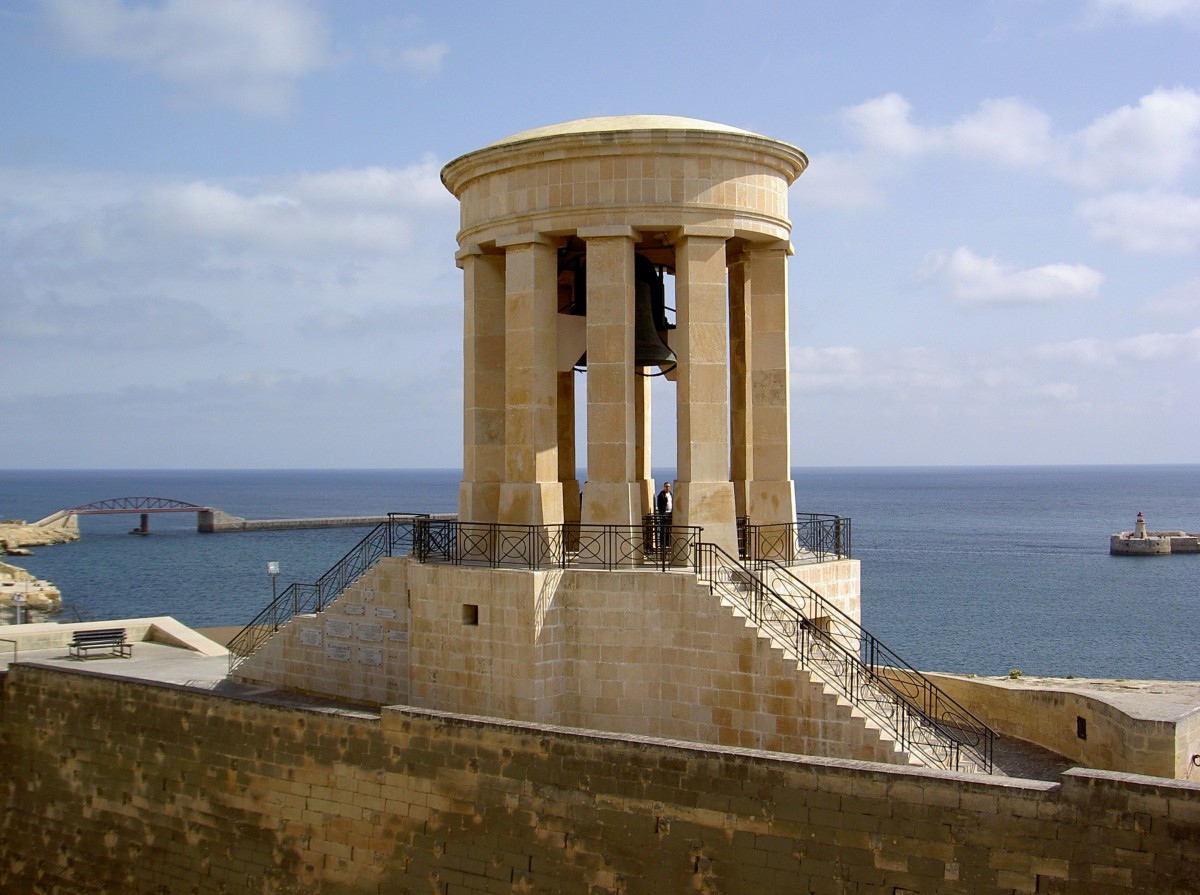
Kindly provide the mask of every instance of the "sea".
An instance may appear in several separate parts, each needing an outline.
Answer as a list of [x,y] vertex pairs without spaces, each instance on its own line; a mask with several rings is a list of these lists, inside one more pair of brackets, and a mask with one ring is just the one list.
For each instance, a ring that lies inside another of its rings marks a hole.
[[[892,468],[796,468],[797,507],[803,512],[833,513],[852,519],[852,555],[861,561],[863,626],[916,668],[993,676],[1010,674],[1129,679],[1200,680],[1200,554],[1118,558],[1108,554],[1109,534],[1131,529],[1140,510],[1150,529],[1200,531],[1200,465]],[[78,611],[99,619],[167,615],[198,628],[245,625],[291,582],[312,583],[358,543],[370,529],[346,528],[199,534],[194,513],[150,515],[150,536],[130,536],[138,515],[82,516],[80,541],[36,549],[33,556],[8,559],[61,589],[65,610],[45,620],[68,620]],[[459,470],[13,470],[0,472],[0,519],[38,520],[57,510],[120,497],[157,497],[214,507],[250,519],[374,515],[396,512],[455,512]],[[267,574],[271,562],[280,563],[278,579]],[[671,470],[655,470],[658,482],[670,478]]]

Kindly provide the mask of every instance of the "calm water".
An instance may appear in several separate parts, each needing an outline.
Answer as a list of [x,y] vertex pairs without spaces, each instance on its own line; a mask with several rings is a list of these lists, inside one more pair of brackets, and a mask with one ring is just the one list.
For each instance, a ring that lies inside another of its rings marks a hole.
[[[833,512],[853,518],[854,555],[862,560],[863,625],[919,668],[997,674],[1018,668],[1029,674],[1200,680],[1196,619],[1200,601],[1200,555],[1141,558],[1108,556],[1108,534],[1131,528],[1140,509],[1151,528],[1200,530],[1200,466],[1138,467],[796,469],[798,503],[804,511]],[[194,514],[150,516],[151,538],[130,537],[137,515],[82,517],[80,542],[40,549],[15,563],[59,586],[67,603],[82,604],[97,617],[171,615],[192,626],[245,624],[267,603],[272,592],[266,562],[281,562],[280,590],[292,581],[312,582],[363,537],[365,528],[199,535]],[[58,509],[116,497],[143,496],[172,498],[254,518],[455,511],[459,471],[0,471],[0,517],[36,520]]]

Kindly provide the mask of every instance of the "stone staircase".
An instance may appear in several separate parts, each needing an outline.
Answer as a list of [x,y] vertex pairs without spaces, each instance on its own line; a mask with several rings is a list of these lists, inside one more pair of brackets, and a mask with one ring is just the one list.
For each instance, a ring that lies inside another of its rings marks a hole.
[[893,743],[896,752],[915,765],[974,773],[992,773],[995,733],[819,594],[782,567],[768,569],[775,574],[755,572],[714,545],[702,545],[701,578],[717,597],[793,663],[798,673],[809,677]]

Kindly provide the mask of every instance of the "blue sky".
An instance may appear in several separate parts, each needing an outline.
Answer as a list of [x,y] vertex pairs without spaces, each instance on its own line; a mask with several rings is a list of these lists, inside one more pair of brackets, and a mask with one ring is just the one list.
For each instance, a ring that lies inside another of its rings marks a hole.
[[[0,5],[0,467],[458,467],[461,462],[461,276],[453,261],[458,208],[437,177],[446,161],[521,130],[583,117],[640,113],[690,116],[745,128],[801,146],[812,164],[790,191],[795,257],[791,260],[793,460],[797,466],[857,465],[1195,462],[1200,436],[1200,0],[811,3],[385,3],[284,0],[1,0]],[[670,418],[656,414],[656,464],[674,465]]]

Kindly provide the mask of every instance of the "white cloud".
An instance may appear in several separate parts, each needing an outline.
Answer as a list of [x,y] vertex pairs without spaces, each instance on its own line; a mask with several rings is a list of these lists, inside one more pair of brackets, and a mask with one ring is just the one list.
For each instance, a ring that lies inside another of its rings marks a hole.
[[1196,161],[1200,132],[1200,93],[1183,88],[1157,90],[1141,98],[1136,106],[1124,106],[1100,118],[1067,141],[1067,163],[1058,172],[1064,179],[1093,189],[1113,182],[1155,185],[1165,185],[1174,182]]
[[164,257],[203,259],[219,251],[225,258],[259,251],[304,262],[338,255],[342,260],[396,255],[411,247],[431,214],[452,222],[456,203],[438,180],[438,162],[429,158],[405,168],[342,169],[267,180],[230,183],[204,181],[172,182],[157,178],[139,181],[118,176],[24,169],[0,169],[0,203],[12,209],[0,223],[0,236],[12,245],[13,258],[23,263],[36,258],[48,263],[79,264],[93,261],[115,264],[137,259],[151,263]]
[[891,166],[886,160],[864,153],[815,153],[810,155],[810,164],[802,176],[802,188],[795,191],[793,201],[825,208],[856,209],[881,206],[884,202],[884,193],[879,183],[886,178]]
[[826,394],[870,391],[892,395],[895,400],[906,401],[911,397],[952,392],[964,387],[969,378],[963,372],[954,368],[934,352],[920,347],[893,349],[869,355],[858,347],[846,346],[809,347],[792,345],[790,354],[792,389],[807,394]]
[[430,156],[420,162],[404,168],[369,167],[362,169],[345,169],[302,175],[293,180],[293,189],[299,196],[333,206],[352,205],[368,207],[379,207],[445,209],[454,206],[453,199],[440,180],[440,164]]
[[1078,396],[1079,389],[1075,383],[1065,382],[1039,384],[1031,390],[1035,395],[1049,400],[1067,402],[1074,401]]
[[71,48],[88,57],[134,65],[218,103],[253,113],[279,113],[291,106],[293,82],[329,62],[324,21],[305,4],[296,0],[167,0],[159,5],[128,4],[119,0],[42,0],[52,23]]
[[842,110],[841,115],[862,144],[870,148],[906,156],[916,155],[929,149],[934,140],[929,132],[910,122],[911,104],[899,94],[891,93]]
[[1152,297],[1146,302],[1146,308],[1148,312],[1175,315],[1185,315],[1200,311],[1200,275],[1169,288],[1160,294]]
[[139,353],[187,348],[202,350],[231,335],[230,330],[207,309],[195,302],[145,297],[116,297],[92,304],[66,302],[55,295],[42,300],[17,302],[5,314],[5,325],[0,330],[0,343],[17,344],[45,343],[102,352],[118,351]]
[[857,348],[846,346],[833,346],[820,348],[805,346],[792,346],[790,354],[792,387],[799,391],[853,391],[864,387],[864,358]]
[[1193,361],[1200,361],[1200,327],[1181,333],[1148,333],[1117,340],[1105,340],[1093,338],[1085,338],[1063,342],[1043,344],[1034,348],[1032,353],[1034,357],[1045,360],[1065,361],[1092,366],[1105,366],[1121,364],[1144,364],[1173,359],[1179,357]]
[[441,42],[436,42],[424,46],[403,48],[399,54],[399,63],[401,67],[416,75],[429,76],[440,73],[443,61],[449,50],[449,46]]
[[912,107],[902,96],[892,93],[842,111],[842,115],[863,144],[869,148],[903,157],[935,152],[950,153],[983,158],[1006,164],[1025,165],[1044,163],[1052,151],[1049,119],[1041,112],[1016,99],[1008,98],[983,101],[977,111],[947,126],[923,127],[914,124],[910,119]]
[[957,299],[968,304],[987,306],[1045,304],[1096,296],[1104,277],[1097,271],[1084,265],[1059,263],[1043,265],[1022,270],[993,258],[983,258],[964,246],[950,253],[932,252],[917,275],[918,280],[938,283]]
[[1008,167],[1024,167],[1040,170],[1074,185],[1096,190],[1114,182],[1162,186],[1175,182],[1195,163],[1200,147],[1200,93],[1187,88],[1159,89],[1140,98],[1135,106],[1123,106],[1101,116],[1077,133],[1056,136],[1048,116],[1018,98],[987,99],[974,111],[947,125],[921,126],[911,120],[912,106],[895,92],[846,109],[840,114],[866,150],[896,158],[914,158],[935,153],[979,159]]
[[1178,194],[1151,191],[1143,193],[1121,192],[1090,200],[1080,206],[1079,214],[1089,226],[1091,236],[1098,241],[1114,244],[1128,251],[1164,255],[1190,253],[1200,248],[1200,199]]
[[1090,0],[1094,17],[1101,19],[1113,17],[1126,18],[1135,22],[1155,23],[1175,19],[1189,19],[1200,18],[1200,0]]

